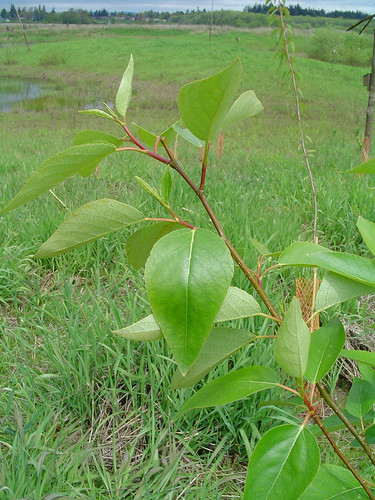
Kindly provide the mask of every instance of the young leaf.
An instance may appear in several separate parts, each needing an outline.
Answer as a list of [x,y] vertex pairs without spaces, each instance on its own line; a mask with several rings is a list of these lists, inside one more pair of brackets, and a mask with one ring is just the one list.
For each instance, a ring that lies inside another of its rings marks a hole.
[[148,183],[141,178],[137,176],[134,177],[136,181],[140,186],[145,191],[159,202],[162,206],[166,206],[166,204],[156,189],[148,184]]
[[316,299],[315,309],[318,311],[322,311],[328,308],[351,299],[374,292],[375,288],[358,282],[331,272],[326,272],[322,282],[319,287]]
[[370,409],[375,402],[375,389],[372,383],[365,380],[357,377],[353,377],[353,382],[350,390],[348,396],[346,404],[346,410],[353,415],[360,418],[367,414]]
[[107,143],[112,144],[117,147],[121,145],[124,140],[107,133],[95,130],[84,130],[77,133],[73,142],[73,146],[98,142],[103,142]]
[[375,352],[372,352],[360,350],[342,350],[341,354],[340,355],[349,359],[351,359],[358,362],[365,363],[367,364],[375,367]]
[[255,448],[249,462],[245,490],[243,500],[265,499],[274,500],[286,500],[297,499],[311,482],[319,469],[320,459],[320,452],[315,438],[305,427],[287,424],[273,428],[264,435]]
[[110,199],[101,199],[86,204],[78,209],[69,216],[45,243],[44,242],[34,256],[36,258],[41,258],[54,257],[82,245],[96,240],[101,237],[128,226],[144,220],[144,215],[137,209],[129,205]]
[[307,366],[310,341],[310,333],[308,328],[302,317],[301,307],[297,298],[293,297],[292,301],[279,329],[275,345],[275,358],[280,367],[288,374],[298,379],[302,379]]
[[375,174],[375,159],[368,160],[370,161],[365,162],[358,166],[352,169],[345,172],[345,173],[362,174]]
[[222,71],[208,78],[190,83],[182,87],[178,96],[178,106],[181,117],[185,125],[195,136],[204,141],[209,141],[213,139],[222,127],[226,116],[241,81],[242,67],[238,58],[234,62]]
[[[171,144],[176,135],[176,131],[174,129],[174,125],[173,125],[163,132],[158,136],[155,134],[148,131],[135,123],[132,124],[137,128],[137,132],[142,142],[149,146],[150,148],[154,149],[156,143],[158,138],[162,138],[162,137],[166,140],[167,144]],[[163,144],[159,141],[157,148],[163,148]]]
[[264,109],[262,105],[255,95],[254,91],[248,90],[240,95],[236,101],[233,104],[225,118],[224,125],[225,126],[242,120],[253,116],[259,113]]
[[39,168],[26,183],[20,191],[0,213],[3,214],[20,206],[27,203],[82,170],[96,165],[107,156],[115,151],[115,146],[107,143],[90,144],[75,146],[55,155],[43,162]]
[[160,328],[153,315],[150,315],[129,326],[119,330],[114,331],[115,334],[126,339],[136,341],[142,341],[144,342],[157,340],[163,338]]
[[116,97],[115,103],[118,111],[122,117],[125,117],[131,97],[132,91],[132,84],[134,69],[134,62],[132,54],[131,56],[128,65],[124,72]]
[[259,366],[251,366],[229,373],[210,382],[197,392],[184,404],[179,413],[180,414],[188,410],[199,408],[204,408],[212,406],[223,405],[246,397],[257,392],[271,388],[279,385],[276,372],[269,367]]
[[186,227],[177,222],[159,222],[143,228],[135,232],[126,242],[126,250],[129,263],[137,270],[144,266],[147,260],[153,246],[158,240],[167,234],[175,230],[182,229]]
[[181,371],[184,376],[198,355],[210,331],[215,318],[227,293],[234,269],[233,262],[229,252],[221,238],[212,232],[205,230],[182,229],[168,234],[159,240],[154,246],[146,263],[145,272],[146,287],[153,313],[160,326]]
[[197,147],[204,148],[205,146],[205,141],[203,141],[199,139],[186,128],[181,127],[182,121],[176,123],[173,127],[177,134],[181,136],[184,139],[192,144]]
[[169,165],[168,166],[167,164],[166,169],[161,182],[161,186],[160,189],[162,197],[165,201],[165,202],[169,203],[169,199],[172,188],[172,177]]
[[322,464],[319,468],[318,472],[310,484],[299,498],[299,500],[357,500],[365,500],[369,498],[360,484],[348,469],[338,466],[330,464]]
[[295,243],[282,252],[279,260],[280,264],[287,265],[300,265],[314,267],[319,267],[340,275],[370,286],[375,287],[375,263],[368,259],[356,255],[345,253],[334,252],[327,249],[311,243]]
[[115,120],[113,116],[112,116],[106,112],[100,109],[90,109],[88,110],[80,110],[79,112],[83,114],[87,114],[96,116],[100,117],[114,121]]
[[184,377],[178,368],[175,372],[171,384],[171,389],[173,390],[178,388],[191,386],[200,380],[217,365],[245,345],[246,345],[256,338],[256,335],[250,333],[245,330],[221,327],[214,327],[211,331],[196,359]]
[[328,323],[328,324],[311,334],[311,339],[307,366],[305,376],[310,382],[315,383],[321,380],[331,367],[339,356],[345,342],[345,330],[340,321],[336,317]]
[[250,240],[253,245],[261,255],[263,255],[266,257],[279,257],[281,253],[281,251],[276,252],[272,252],[262,243],[252,238],[250,238]]
[[357,226],[362,236],[362,237],[370,251],[375,255],[375,223],[371,222],[367,220],[362,217],[359,217],[357,221]]

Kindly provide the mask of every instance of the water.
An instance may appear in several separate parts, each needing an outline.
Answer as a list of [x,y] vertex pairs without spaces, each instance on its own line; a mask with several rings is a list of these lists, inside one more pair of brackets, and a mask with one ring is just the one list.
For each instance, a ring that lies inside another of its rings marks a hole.
[[26,81],[18,79],[10,79],[0,78],[0,112],[11,112],[16,104],[21,101],[27,101],[35,99],[41,96],[43,92],[39,83],[30,81]]

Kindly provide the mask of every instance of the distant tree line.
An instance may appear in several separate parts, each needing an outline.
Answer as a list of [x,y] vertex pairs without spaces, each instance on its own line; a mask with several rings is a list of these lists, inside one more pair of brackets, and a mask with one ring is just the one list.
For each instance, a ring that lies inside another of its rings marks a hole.
[[[64,12],[57,12],[54,8],[48,13],[45,6],[16,8],[12,3],[8,12],[4,7],[0,12],[0,21],[18,21],[17,10],[24,23],[35,22],[73,24],[82,24],[112,22],[128,22],[151,23],[164,22],[184,24],[194,24],[209,25],[212,12],[202,9],[179,11],[173,13],[165,12],[159,12],[151,10],[138,13],[110,12],[105,8],[97,10],[70,9]],[[268,18],[267,13],[270,7],[260,3],[246,6],[243,11],[223,10],[213,12],[213,22],[215,26],[228,25],[238,27],[255,27],[268,25]],[[368,15],[358,11],[341,11],[327,12],[323,9],[304,8],[297,4],[289,7],[290,14],[294,16],[302,16],[297,23],[306,27],[313,27],[321,25],[325,22],[322,18],[335,18],[338,22],[347,19],[360,19]]]
[[[297,3],[296,5],[287,6],[291,16],[300,16],[323,17],[333,18],[354,19],[361,19],[367,16],[368,14],[358,11],[344,11],[338,10],[327,12],[323,9],[316,9],[308,7],[304,8]],[[267,5],[260,3],[256,3],[252,5],[245,6],[244,11],[245,12],[261,13],[266,14],[272,5],[271,3]]]

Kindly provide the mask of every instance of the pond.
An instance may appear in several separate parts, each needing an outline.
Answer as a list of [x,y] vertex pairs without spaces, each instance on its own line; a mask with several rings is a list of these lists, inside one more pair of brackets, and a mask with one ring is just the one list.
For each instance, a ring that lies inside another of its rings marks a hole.
[[0,78],[0,112],[11,112],[19,101],[28,101],[39,98],[45,90],[41,88],[41,84],[37,82],[29,81],[18,79]]

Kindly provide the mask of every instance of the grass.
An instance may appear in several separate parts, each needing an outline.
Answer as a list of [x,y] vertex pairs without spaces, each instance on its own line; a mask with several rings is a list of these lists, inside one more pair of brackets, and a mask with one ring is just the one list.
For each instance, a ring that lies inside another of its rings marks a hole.
[[[65,498],[92,499],[147,498],[152,499],[239,498],[244,485],[247,458],[262,433],[276,421],[293,418],[278,407],[259,408],[259,404],[278,397],[277,393],[266,393],[223,407],[197,412],[174,422],[173,415],[198,387],[170,392],[169,384],[174,368],[168,348],[161,342],[139,345],[113,337],[111,331],[141,318],[150,312],[141,272],[135,272],[127,263],[124,247],[130,231],[124,231],[50,261],[34,261],[31,257],[71,210],[90,200],[109,196],[142,208],[146,214],[162,215],[160,208],[142,192],[133,179],[136,174],[158,187],[164,169],[134,154],[116,155],[102,163],[99,176],[71,179],[53,190],[68,207],[67,211],[49,193],[0,219],[0,310],[2,318],[0,341],[0,420],[0,498]],[[224,154],[220,159],[213,152],[207,178],[208,196],[228,235],[250,265],[255,266],[258,256],[249,238],[257,239],[276,251],[297,239],[310,240],[312,233],[312,196],[299,148],[292,96],[287,91],[288,81],[274,59],[274,40],[266,33],[241,32],[238,44],[233,30],[217,31],[210,45],[201,31],[114,28],[71,30],[60,28],[30,32],[31,52],[16,44],[0,48],[1,75],[46,81],[49,89],[39,100],[19,103],[12,114],[2,114],[0,151],[1,207],[10,199],[44,159],[71,145],[76,132],[88,127],[117,133],[110,123],[76,113],[87,104],[112,100],[131,52],[135,56],[136,69],[134,90],[129,119],[160,133],[177,118],[176,96],[180,85],[215,73],[239,55],[244,69],[242,89],[253,88],[266,108],[260,116],[225,131]],[[373,178],[353,177],[341,173],[360,162],[358,140],[364,124],[367,93],[360,80],[365,69],[297,57],[297,67],[305,100],[304,119],[314,152],[311,159],[318,192],[320,242],[334,249],[369,255],[354,224],[359,214],[374,221]],[[245,348],[215,370],[208,379],[249,363],[268,365],[274,348],[269,340]],[[182,217],[201,227],[211,227],[198,202],[178,178],[174,178],[173,205]],[[270,272],[265,284],[277,303],[287,301],[293,291],[294,272]],[[199,152],[179,142],[179,160],[196,180],[199,176]],[[263,334],[272,330],[268,320],[250,319],[235,325]],[[363,311],[354,304],[354,311],[347,305],[330,313],[363,317]],[[296,53],[304,53],[310,39],[299,33],[296,39]],[[232,284],[250,289],[238,269]],[[8,65],[6,51],[11,48],[13,63]],[[371,473],[366,464],[359,463],[369,478]]]

